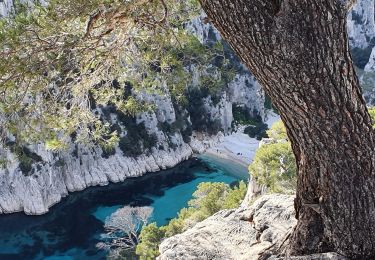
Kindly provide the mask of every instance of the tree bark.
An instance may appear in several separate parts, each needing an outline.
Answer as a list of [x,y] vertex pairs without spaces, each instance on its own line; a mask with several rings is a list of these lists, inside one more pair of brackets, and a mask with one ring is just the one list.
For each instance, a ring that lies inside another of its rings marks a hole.
[[200,0],[203,8],[214,25],[256,77],[272,100],[285,124],[296,157],[298,168],[298,184],[295,205],[298,224],[290,240],[288,251],[294,255],[300,255],[334,250],[349,257],[362,258],[375,258],[375,136],[351,58],[346,29],[346,16],[354,1],[349,0]]

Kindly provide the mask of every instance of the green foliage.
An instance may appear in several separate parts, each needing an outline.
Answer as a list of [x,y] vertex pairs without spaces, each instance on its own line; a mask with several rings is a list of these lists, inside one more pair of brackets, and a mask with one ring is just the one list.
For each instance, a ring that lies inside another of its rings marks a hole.
[[141,232],[139,237],[142,242],[136,246],[136,254],[138,255],[141,260],[148,260],[155,259],[159,254],[159,252],[158,247],[162,240],[165,236],[165,231],[164,233],[163,229],[157,227],[156,223],[152,223],[142,228]]
[[254,126],[249,126],[245,128],[244,133],[248,135],[249,135],[249,137],[258,139],[259,140],[263,139],[261,138],[266,138],[267,136],[266,130],[268,129],[268,125],[263,123],[258,123]]
[[19,162],[19,167],[23,174],[27,176],[28,175],[32,174],[32,167],[34,163],[42,162],[43,161],[41,157],[37,154],[31,151],[25,146],[21,146],[18,144],[13,142],[9,142],[5,145],[12,150],[10,151],[16,155]]
[[189,202],[189,206],[195,208],[199,210],[201,214],[203,219],[207,216],[210,216],[217,212],[221,209],[223,203],[222,199],[227,191],[228,187],[225,183],[210,183],[200,183],[197,190],[193,194],[193,199]]
[[286,131],[286,129],[282,121],[280,120],[279,120],[271,126],[271,127],[267,132],[268,137],[277,140],[283,140],[283,139],[287,140],[288,138]]
[[235,122],[245,125],[256,125],[260,123],[262,123],[262,119],[256,111],[252,114],[246,108],[242,106],[236,105],[238,104],[233,104],[232,107],[232,111],[234,119]]
[[374,129],[375,127],[375,107],[370,107],[368,108],[370,116],[372,120],[373,126]]
[[[184,29],[184,24],[199,11],[197,1],[183,1],[169,0],[165,1],[166,7],[161,1],[83,0],[50,0],[46,6],[39,5],[36,0],[31,7],[19,3],[16,7],[16,12],[9,18],[0,19],[0,89],[4,94],[0,100],[0,107],[2,132],[13,134],[20,143],[47,142],[47,146],[53,150],[64,148],[70,134],[76,132],[78,142],[85,142],[93,140],[103,146],[114,146],[119,140],[118,133],[112,133],[98,115],[92,113],[91,109],[97,106],[105,106],[110,104],[126,114],[134,115],[138,111],[149,108],[148,104],[142,104],[126,94],[121,86],[130,82],[134,92],[159,92],[163,86],[162,82],[166,82],[172,94],[180,101],[182,91],[191,80],[184,68],[187,64],[198,63],[202,68],[215,54],[216,49],[208,49],[202,45]],[[167,7],[168,16],[164,17]]]
[[221,129],[222,131],[221,123],[220,119],[216,118],[212,118],[210,114],[206,111],[205,107],[204,98],[209,97],[210,93],[208,88],[198,88],[194,87],[187,90],[187,94],[188,102],[187,109],[189,113],[192,124],[192,129],[201,132],[206,132],[212,135],[216,135]]
[[[12,134],[21,143],[45,142],[48,149],[55,151],[66,148],[70,140],[69,136],[74,133],[76,143],[90,143],[99,144],[103,149],[103,157],[111,156],[117,143],[121,142],[123,148],[133,143],[137,145],[132,135],[128,140],[120,140],[121,132],[107,124],[111,121],[97,113],[93,113],[93,109],[102,109],[110,106],[126,115],[133,116],[138,112],[153,109],[153,105],[136,100],[135,96],[141,92],[165,94],[165,84],[175,101],[181,105],[189,106],[189,112],[195,109],[195,104],[187,105],[187,86],[192,85],[191,70],[198,71],[200,75],[198,88],[210,96],[214,106],[219,102],[222,91],[233,78],[240,66],[233,61],[233,55],[225,43],[217,42],[203,45],[185,29],[186,22],[199,13],[199,5],[197,0],[182,1],[172,0],[159,1],[85,0],[50,0],[45,7],[34,0],[31,6],[24,4],[17,4],[13,16],[0,20],[0,89],[4,94],[0,100],[0,112],[3,116],[0,120],[2,135]],[[215,135],[221,128],[217,119],[212,118],[204,111],[202,119],[196,112],[195,128]],[[183,135],[185,142],[189,141],[193,128],[185,122],[183,127],[180,120],[173,127],[172,132],[178,129]],[[155,141],[152,139],[140,146],[151,147]],[[197,110],[203,112],[202,105]],[[140,151],[132,151],[133,155]]]
[[255,111],[251,114],[245,107],[239,106],[237,104],[233,104],[232,107],[233,114],[234,120],[234,124],[232,127],[237,124],[245,125],[249,125],[245,128],[244,133],[249,135],[252,138],[256,138],[260,140],[265,137],[267,137],[266,131],[268,127],[267,125],[263,123],[262,119],[258,113],[259,112]]
[[238,185],[228,191],[228,193],[225,198],[223,204],[222,208],[225,209],[231,209],[236,208],[240,205],[246,194],[247,190],[247,186],[245,182],[241,181]]
[[265,108],[273,111],[274,113],[279,114],[279,113],[272,103],[272,102],[269,96],[267,95],[265,95],[265,99],[264,106]]
[[270,137],[274,139],[272,143],[262,145],[257,151],[253,161],[249,168],[250,173],[255,179],[259,183],[267,186],[271,192],[285,193],[290,194],[294,193],[297,181],[297,175],[296,177],[297,170],[295,158],[289,141],[288,141],[285,128],[281,121],[279,121],[272,126],[267,132]]
[[155,257],[159,255],[158,247],[163,239],[183,232],[188,228],[223,209],[238,208],[246,193],[247,187],[245,183],[241,181],[238,186],[232,188],[228,185],[224,183],[203,183],[199,184],[197,189],[193,195],[193,199],[189,201],[189,208],[184,208],[179,212],[178,217],[173,219],[166,225],[158,228],[155,223],[148,225],[142,229],[140,239],[141,242],[137,245],[136,254],[142,259],[155,259]]

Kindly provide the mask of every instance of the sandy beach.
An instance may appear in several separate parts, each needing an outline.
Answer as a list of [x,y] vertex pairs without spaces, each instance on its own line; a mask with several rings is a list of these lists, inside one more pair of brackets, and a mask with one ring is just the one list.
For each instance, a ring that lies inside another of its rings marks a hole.
[[[232,134],[225,137],[223,142],[218,145],[207,150],[205,154],[209,156],[213,156],[226,159],[240,164],[246,167],[251,163],[259,146],[260,141],[254,138],[250,138],[248,135],[243,133],[244,127],[240,127],[238,131]],[[265,123],[270,127],[277,121],[281,118],[276,114],[270,111],[266,116]]]

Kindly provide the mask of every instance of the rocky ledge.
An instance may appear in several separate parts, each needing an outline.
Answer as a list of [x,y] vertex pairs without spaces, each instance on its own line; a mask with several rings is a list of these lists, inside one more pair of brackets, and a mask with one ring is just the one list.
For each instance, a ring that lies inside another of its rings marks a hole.
[[[221,211],[203,221],[181,234],[174,236],[163,241],[159,249],[161,254],[157,260],[196,259],[214,259],[237,260],[244,259],[248,260],[255,259],[283,259],[266,253],[272,249],[277,249],[281,247],[285,241],[288,235],[296,224],[295,213],[293,203],[294,197],[285,195],[274,194],[272,195],[265,195],[258,199],[249,207],[241,207],[238,209]],[[327,253],[300,257],[294,257],[288,259],[346,259],[334,253]]]

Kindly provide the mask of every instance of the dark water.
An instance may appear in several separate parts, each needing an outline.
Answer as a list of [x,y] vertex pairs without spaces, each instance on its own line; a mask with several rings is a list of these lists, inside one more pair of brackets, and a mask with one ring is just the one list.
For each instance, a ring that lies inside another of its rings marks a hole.
[[153,220],[160,225],[164,225],[172,218],[176,217],[178,211],[186,206],[198,184],[202,182],[223,182],[231,184],[247,178],[246,169],[232,163],[207,157],[200,159],[192,159],[172,169],[147,175],[142,177],[128,180],[120,184],[113,184],[103,187],[94,187],[81,192],[74,193],[67,197],[62,202],[51,208],[48,214],[41,216],[27,216],[21,213],[6,215],[0,215],[0,260],[19,259],[25,260],[32,259],[63,260],[78,259],[105,259],[106,252],[96,249],[95,245],[101,241],[101,236],[104,232],[103,226],[105,219],[119,208],[126,205],[135,206],[154,206]]

